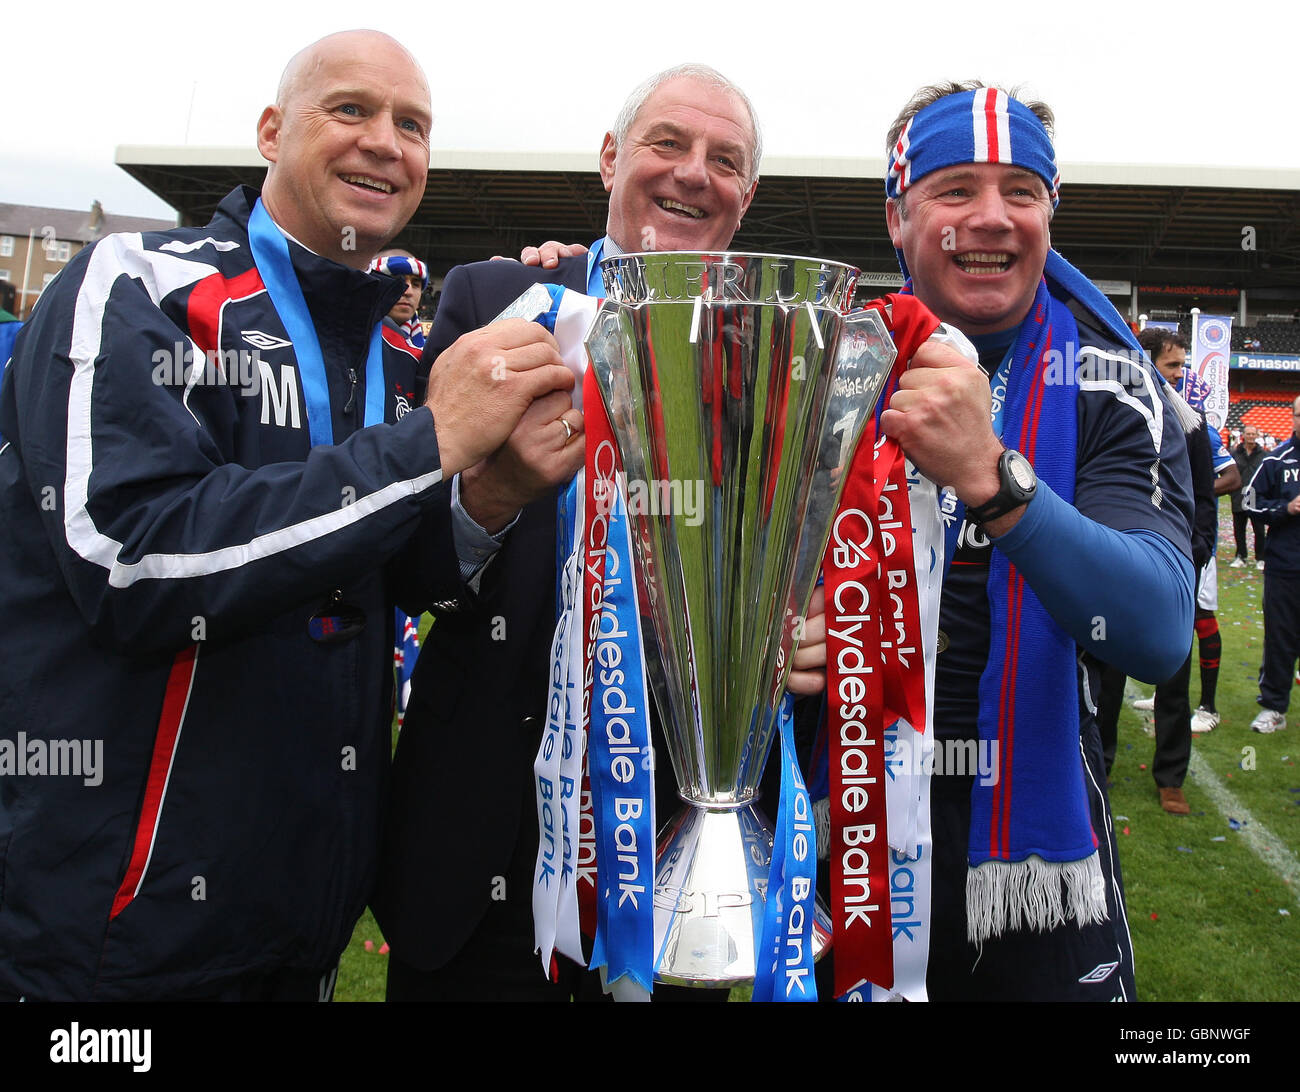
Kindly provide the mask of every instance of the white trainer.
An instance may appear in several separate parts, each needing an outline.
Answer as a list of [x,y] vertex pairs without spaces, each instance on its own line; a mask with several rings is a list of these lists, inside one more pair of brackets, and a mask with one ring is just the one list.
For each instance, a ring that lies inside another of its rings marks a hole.
[[1209,710],[1198,706],[1191,719],[1191,732],[1196,733],[1208,733],[1220,724],[1220,714],[1216,711]]
[[1252,730],[1265,734],[1270,734],[1285,729],[1286,725],[1286,719],[1283,713],[1267,709],[1263,709],[1256,717],[1251,725]]
[[1153,697],[1134,700],[1131,707],[1138,711],[1149,712],[1154,711],[1155,698]]
[[1265,564],[1263,560],[1259,560],[1256,564],[1256,570],[1263,571],[1265,567]]
[[1246,563],[1242,558],[1236,557],[1230,564],[1230,568],[1240,568],[1245,567]]

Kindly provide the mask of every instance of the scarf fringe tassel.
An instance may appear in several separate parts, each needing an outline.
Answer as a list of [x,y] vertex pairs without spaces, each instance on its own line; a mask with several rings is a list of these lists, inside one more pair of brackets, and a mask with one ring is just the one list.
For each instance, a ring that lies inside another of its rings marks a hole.
[[1009,931],[1027,929],[1046,931],[1057,927],[1072,919],[1080,926],[1101,922],[1108,918],[1104,881],[1098,852],[1080,861],[1052,863],[1032,854],[1023,862],[987,861],[967,871],[967,940],[976,944]]
[[1185,434],[1189,434],[1201,426],[1201,415],[1170,385],[1166,386],[1165,393],[1176,415]]

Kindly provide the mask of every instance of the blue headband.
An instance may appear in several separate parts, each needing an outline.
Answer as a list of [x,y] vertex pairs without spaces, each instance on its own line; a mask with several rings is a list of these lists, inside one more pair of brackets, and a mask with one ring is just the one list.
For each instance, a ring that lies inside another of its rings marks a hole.
[[[992,87],[945,96],[917,113],[904,128],[890,155],[885,182],[888,197],[897,199],[914,183],[935,170],[966,163],[1006,164],[1030,170],[1044,180],[1054,208],[1059,200],[1059,178],[1053,145],[1040,119],[1025,105]],[[1077,299],[1098,323],[1116,339],[1133,350],[1137,348],[1135,337],[1112,304],[1084,275],[1054,249],[1047,254],[1044,271],[1050,292],[1060,297]],[[901,248],[895,250],[904,275],[911,277]]]
[[427,266],[420,260],[401,254],[391,254],[377,257],[370,262],[367,272],[378,272],[393,276],[415,275],[420,278],[424,287],[428,287],[429,277]]
[[947,95],[918,112],[907,122],[890,153],[885,181],[888,198],[898,198],[915,182],[934,171],[959,164],[976,163],[1008,164],[1032,171],[1045,181],[1054,208],[1059,200],[1059,177],[1052,140],[1038,117],[1022,103],[994,87]]

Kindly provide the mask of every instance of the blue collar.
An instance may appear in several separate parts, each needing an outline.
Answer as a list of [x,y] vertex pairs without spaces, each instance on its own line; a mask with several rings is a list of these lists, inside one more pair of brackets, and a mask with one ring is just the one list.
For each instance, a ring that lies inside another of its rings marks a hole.
[[[259,198],[254,204],[249,220],[248,233],[253,258],[273,306],[293,344],[303,391],[312,446],[333,445],[334,438],[327,376],[319,339],[293,266],[285,236],[275,224]],[[366,427],[384,420],[384,383],[381,324],[377,322],[371,333],[365,369],[365,405],[363,422]]]

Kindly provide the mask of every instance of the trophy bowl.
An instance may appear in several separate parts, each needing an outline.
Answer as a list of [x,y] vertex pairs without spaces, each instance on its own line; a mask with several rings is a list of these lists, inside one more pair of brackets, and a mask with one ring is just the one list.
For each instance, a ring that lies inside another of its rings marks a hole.
[[[768,820],[755,807],[760,779],[779,725],[790,660],[819,571],[844,477],[895,356],[889,333],[876,312],[848,314],[858,270],[820,259],[737,253],[660,253],[614,255],[601,263],[607,297],[588,334],[587,349],[621,458],[648,675],[684,807],[660,830],[654,892],[656,981],[716,987],[753,981],[756,941],[762,931],[773,837]],[[808,938],[818,955],[830,942],[830,920],[819,906]]]

